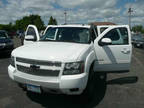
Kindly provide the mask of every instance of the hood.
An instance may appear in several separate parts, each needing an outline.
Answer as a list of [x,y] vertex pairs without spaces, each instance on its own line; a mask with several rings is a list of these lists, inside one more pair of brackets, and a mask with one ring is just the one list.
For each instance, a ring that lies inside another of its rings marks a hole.
[[13,56],[25,58],[31,59],[42,60],[55,61],[68,62],[72,61],[77,60],[78,56],[79,57],[81,53],[82,52],[88,49],[89,48],[89,44],[83,44],[73,43],[57,42],[36,42],[36,43],[25,45],[14,50],[12,53]]

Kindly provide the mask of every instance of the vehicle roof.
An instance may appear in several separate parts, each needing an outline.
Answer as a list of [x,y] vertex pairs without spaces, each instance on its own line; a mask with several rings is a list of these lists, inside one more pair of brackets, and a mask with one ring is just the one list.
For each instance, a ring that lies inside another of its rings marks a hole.
[[48,26],[55,27],[79,27],[86,28],[90,28],[90,25],[82,24],[69,24],[67,25],[50,25]]
[[98,25],[98,27],[111,27],[115,26],[120,27],[121,26],[122,27],[127,26],[129,25]]
[[[69,24],[65,25],[47,25],[50,27],[77,27],[90,28],[91,26],[92,25],[84,24]],[[114,27],[112,26],[122,27],[129,26],[127,25],[99,25],[96,27]],[[95,25],[94,24],[94,26],[95,26]]]
[[112,22],[92,22],[88,24],[92,24],[96,26],[105,25],[118,25]]

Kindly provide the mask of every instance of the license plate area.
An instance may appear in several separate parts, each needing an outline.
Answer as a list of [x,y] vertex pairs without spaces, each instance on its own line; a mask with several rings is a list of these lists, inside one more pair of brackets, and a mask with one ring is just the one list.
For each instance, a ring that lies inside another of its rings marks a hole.
[[29,84],[27,84],[27,90],[30,91],[37,93],[41,93],[41,91],[40,86],[33,85]]

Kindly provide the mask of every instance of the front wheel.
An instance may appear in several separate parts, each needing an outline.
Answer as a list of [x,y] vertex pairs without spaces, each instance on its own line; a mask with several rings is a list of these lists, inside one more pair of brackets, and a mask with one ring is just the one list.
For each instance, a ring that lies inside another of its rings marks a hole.
[[99,95],[99,91],[103,91],[104,90],[105,92],[106,86],[106,80],[107,76],[106,73],[97,73],[93,71],[93,67],[92,69],[90,69],[89,77],[88,78],[88,82],[86,88],[83,93],[82,96],[89,101],[93,100],[96,96],[97,95]]

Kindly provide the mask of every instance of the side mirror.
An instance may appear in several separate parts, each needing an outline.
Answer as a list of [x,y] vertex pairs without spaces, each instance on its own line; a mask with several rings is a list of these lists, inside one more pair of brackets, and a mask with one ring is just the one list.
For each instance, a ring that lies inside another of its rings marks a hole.
[[101,46],[110,45],[112,44],[112,40],[109,38],[104,38],[100,41],[99,45],[100,44]]
[[25,38],[25,40],[30,41],[36,41],[36,38],[32,35],[26,35]]

